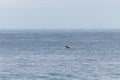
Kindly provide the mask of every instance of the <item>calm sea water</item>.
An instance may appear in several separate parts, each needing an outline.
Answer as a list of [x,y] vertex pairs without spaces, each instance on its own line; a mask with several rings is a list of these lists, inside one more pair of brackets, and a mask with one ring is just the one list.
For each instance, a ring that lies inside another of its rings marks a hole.
[[[4,31],[6,32],[2,31],[0,33],[0,80],[120,80],[120,32],[108,32],[102,31],[104,32],[90,31]],[[65,49],[65,45],[72,44],[73,48],[69,49]]]

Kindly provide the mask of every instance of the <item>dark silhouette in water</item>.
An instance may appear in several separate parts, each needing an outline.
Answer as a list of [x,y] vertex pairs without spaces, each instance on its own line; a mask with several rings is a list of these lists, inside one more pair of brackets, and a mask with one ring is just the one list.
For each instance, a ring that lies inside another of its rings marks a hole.
[[68,48],[72,48],[72,45],[67,45],[64,47]]

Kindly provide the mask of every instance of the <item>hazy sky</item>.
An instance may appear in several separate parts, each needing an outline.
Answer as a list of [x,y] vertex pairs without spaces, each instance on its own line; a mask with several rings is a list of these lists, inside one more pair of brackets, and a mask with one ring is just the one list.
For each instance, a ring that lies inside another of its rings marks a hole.
[[68,28],[73,29],[120,29],[120,0],[0,0],[0,29],[70,29]]

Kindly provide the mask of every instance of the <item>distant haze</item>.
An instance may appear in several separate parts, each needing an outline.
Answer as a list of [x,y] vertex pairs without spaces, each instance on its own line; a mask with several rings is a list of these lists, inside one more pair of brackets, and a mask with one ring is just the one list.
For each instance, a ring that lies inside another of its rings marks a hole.
[[0,0],[0,29],[120,29],[120,0]]

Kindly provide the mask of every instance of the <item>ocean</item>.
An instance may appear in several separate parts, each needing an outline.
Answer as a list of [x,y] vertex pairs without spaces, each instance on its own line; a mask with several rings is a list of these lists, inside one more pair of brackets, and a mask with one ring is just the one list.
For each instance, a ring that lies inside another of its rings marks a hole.
[[[26,30],[20,31],[16,31],[12,30],[14,31],[0,31],[0,80],[120,80],[120,32],[118,31],[90,31],[70,30],[66,30],[68,31],[62,30],[48,30],[24,31]],[[66,45],[72,45],[72,48],[68,48],[70,49],[65,48]]]

